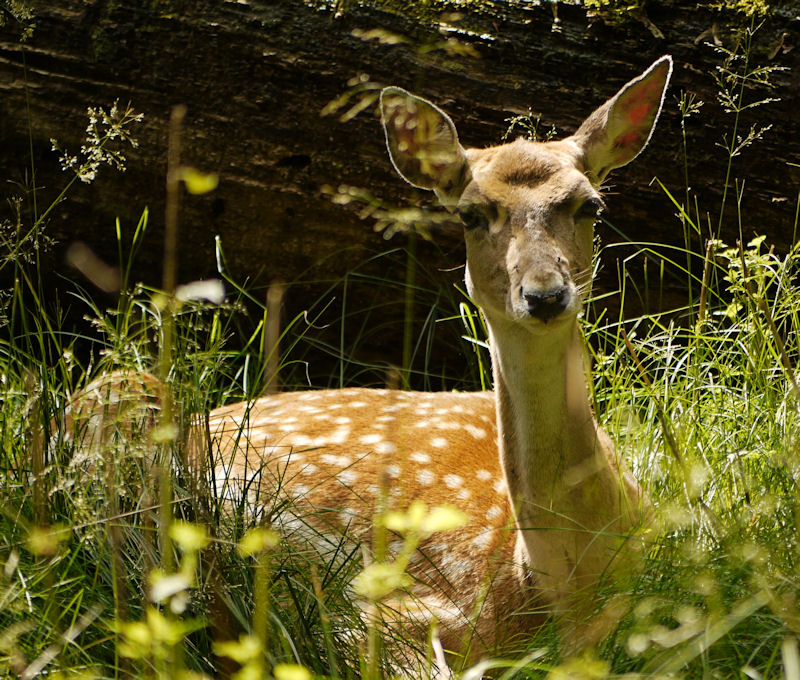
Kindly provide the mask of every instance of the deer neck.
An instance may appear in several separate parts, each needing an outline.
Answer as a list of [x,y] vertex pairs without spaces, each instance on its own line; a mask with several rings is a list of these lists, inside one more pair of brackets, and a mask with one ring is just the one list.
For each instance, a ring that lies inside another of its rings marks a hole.
[[[519,526],[541,526],[544,515],[548,521],[581,520],[580,493],[575,494],[583,479],[594,477],[592,471],[599,468],[597,456],[602,455],[598,431],[589,402],[581,343],[577,323],[565,323],[538,334],[506,321],[494,322],[487,317],[490,333],[498,419],[500,459]],[[536,532],[521,531],[522,539],[528,545]],[[529,554],[533,546],[527,545]]]

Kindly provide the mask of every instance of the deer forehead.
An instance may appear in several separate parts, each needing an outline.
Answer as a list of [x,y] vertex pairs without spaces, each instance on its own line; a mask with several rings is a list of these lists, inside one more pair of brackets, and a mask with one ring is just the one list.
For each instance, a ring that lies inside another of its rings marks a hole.
[[580,154],[575,144],[567,140],[555,142],[541,143],[519,139],[512,143],[485,149],[471,149],[467,151],[473,181],[465,192],[465,198],[474,193],[473,201],[478,197],[499,203],[511,211],[517,209],[523,212],[534,210],[544,210],[579,201],[595,193],[595,189],[583,173]]

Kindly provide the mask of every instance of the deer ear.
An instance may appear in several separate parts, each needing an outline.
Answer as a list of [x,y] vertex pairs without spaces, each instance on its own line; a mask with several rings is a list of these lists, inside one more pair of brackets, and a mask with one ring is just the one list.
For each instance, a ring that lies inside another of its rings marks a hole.
[[599,184],[611,170],[629,163],[643,150],[649,140],[661,110],[665,93],[672,71],[672,57],[664,56],[655,62],[642,75],[626,84],[618,93],[590,115],[571,138],[583,150],[585,169],[592,182]]
[[465,153],[459,142],[455,127],[450,117],[433,104],[396,87],[388,87],[382,91],[380,101],[382,120],[388,149],[391,160],[398,173],[408,182],[417,187],[434,191],[443,203],[447,204],[463,190],[469,175],[469,169]]

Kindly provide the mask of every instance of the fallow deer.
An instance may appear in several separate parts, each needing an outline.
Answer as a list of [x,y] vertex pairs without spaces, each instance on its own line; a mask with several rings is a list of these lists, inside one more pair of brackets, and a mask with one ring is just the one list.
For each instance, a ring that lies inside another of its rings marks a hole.
[[[466,245],[466,282],[470,296],[481,309],[488,326],[495,392],[471,393],[429,393],[359,388],[284,393],[219,408],[208,413],[203,448],[212,453],[216,492],[223,496],[283,493],[294,499],[292,517],[321,526],[365,538],[382,489],[388,489],[387,504],[398,509],[419,498],[430,506],[449,503],[463,510],[471,520],[465,527],[427,540],[411,563],[417,612],[424,610],[437,620],[445,648],[476,656],[530,630],[555,613],[576,638],[588,633],[583,625],[597,585],[612,569],[623,541],[639,522],[647,499],[620,461],[610,440],[594,418],[589,399],[578,317],[590,282],[594,224],[605,203],[599,187],[609,172],[632,161],[648,142],[659,115],[672,67],[671,57],[664,56],[592,113],[570,138],[542,143],[522,139],[486,149],[463,149],[451,119],[433,103],[392,86],[381,92],[382,121],[390,158],[401,177],[414,186],[434,191],[442,205],[462,218]],[[284,529],[292,532],[303,523],[284,519]]]

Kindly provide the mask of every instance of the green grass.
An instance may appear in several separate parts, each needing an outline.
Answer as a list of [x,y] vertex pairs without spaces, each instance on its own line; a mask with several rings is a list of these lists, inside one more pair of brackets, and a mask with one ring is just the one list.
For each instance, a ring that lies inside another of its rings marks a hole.
[[[98,308],[86,290],[75,289],[95,321],[92,360],[80,361],[79,339],[62,328],[59,310],[49,307],[36,271],[49,211],[33,202],[32,221],[4,226],[2,267],[16,283],[4,296],[4,325],[0,351],[0,672],[5,677],[171,678],[240,673],[239,677],[375,677],[403,664],[386,651],[379,665],[380,631],[365,624],[350,588],[363,567],[361,552],[343,540],[331,561],[260,528],[261,517],[275,518],[288,509],[278,496],[250,500],[224,505],[183,462],[188,422],[217,405],[258,396],[270,370],[269,310],[258,306],[264,295],[227,280],[228,298],[221,304],[176,299],[142,287],[131,278],[136,255],[147,235],[149,217],[145,211],[130,243],[119,240],[122,292],[115,310]],[[800,393],[793,370],[800,358],[800,248],[774,254],[760,238],[728,248],[715,238],[701,240],[699,224],[710,222],[690,194],[664,190],[664,208],[674,210],[686,237],[683,249],[643,243],[624,266],[648,262],[649,290],[634,287],[623,270],[618,309],[637,296],[644,302],[666,277],[685,281],[686,307],[636,318],[609,318],[603,299],[591,301],[584,328],[593,365],[593,397],[596,413],[657,508],[642,566],[616,596],[627,612],[601,647],[580,659],[558,659],[552,629],[531,633],[528,656],[493,663],[495,677],[603,678],[607,677],[798,678],[798,523],[797,490]],[[428,271],[412,251],[397,247],[375,256],[405,263],[409,286],[370,275],[360,266],[339,282],[318,282],[321,300],[309,318],[329,320],[331,299],[344,300],[336,310],[339,345],[321,340],[302,314],[281,329],[279,368],[283,384],[302,385],[316,370],[306,364],[325,352],[336,360],[337,371],[319,387],[384,382],[389,366],[362,361],[359,351],[374,335],[389,332],[402,339],[405,361],[400,377],[433,388],[483,388],[488,379],[483,327],[474,309],[439,273]],[[79,460],[63,415],[71,395],[95,376],[118,369],[159,371],[168,382],[173,417],[154,426],[130,418],[108,435],[89,460]],[[754,71],[740,53],[731,53],[722,72],[735,132],[746,84],[770,74]],[[468,375],[430,374],[429,347],[443,336],[476,357]],[[76,163],[75,178],[115,159],[110,135],[95,130],[96,154]],[[381,328],[370,321],[386,291],[401,292],[397,327]],[[409,301],[429,312],[410,334]],[[731,178],[740,149],[731,147],[721,161]],[[365,304],[353,307],[353,290],[377,291]],[[685,116],[701,114],[685,97],[680,104]],[[614,259],[614,244],[599,251],[600,261]],[[144,462],[172,462],[166,474]],[[465,671],[464,678],[478,678],[484,665]],[[134,120],[127,111],[107,128]]]
[[[630,347],[623,341],[618,324],[595,329],[595,399],[605,425],[655,500],[658,510],[657,536],[634,599],[632,618],[615,637],[615,655],[626,668],[650,671],[664,668],[692,675],[739,676],[745,666],[764,672],[780,660],[783,641],[795,631],[797,531],[795,478],[797,462],[798,401],[784,357],[793,365],[797,358],[797,249],[782,257],[767,255],[755,244],[712,262],[722,286],[704,319],[680,325],[673,318],[646,317],[629,322]],[[741,261],[747,262],[748,279],[741,278]],[[712,635],[706,644],[701,636]]]

